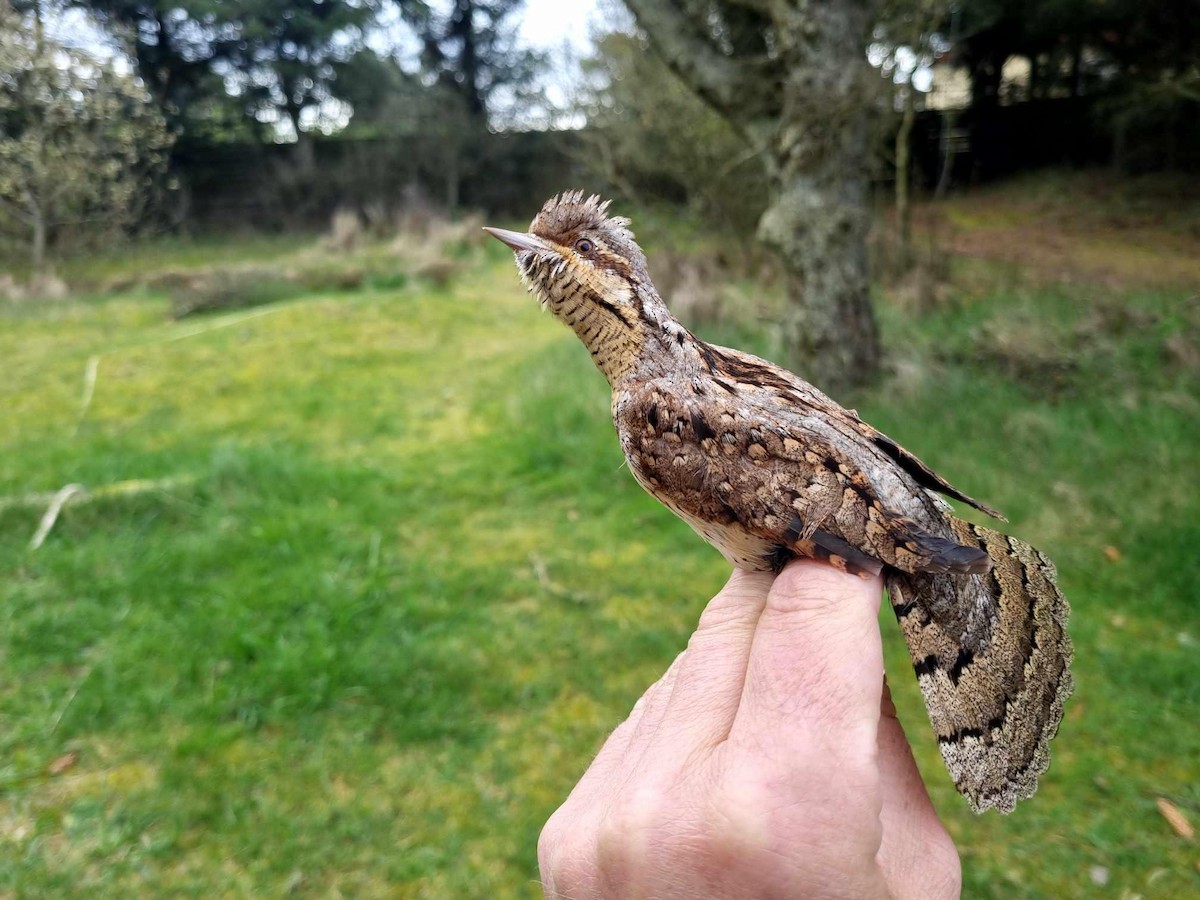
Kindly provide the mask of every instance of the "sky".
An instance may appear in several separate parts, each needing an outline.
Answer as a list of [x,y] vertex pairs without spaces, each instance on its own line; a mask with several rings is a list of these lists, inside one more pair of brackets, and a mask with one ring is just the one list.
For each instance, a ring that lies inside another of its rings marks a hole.
[[601,3],[597,0],[526,0],[519,31],[524,43],[535,48],[553,51],[562,48],[566,43],[577,53],[582,53],[590,44],[590,32],[601,24],[600,19]]
[[[577,57],[585,54],[591,45],[591,34],[604,26],[604,12],[605,0],[526,0],[523,10],[516,14],[520,19],[518,30],[522,44],[557,55],[567,48]],[[53,36],[70,44],[86,47],[94,52],[105,52],[107,42],[80,9],[69,8],[52,17],[48,25]]]
[[[629,16],[616,0],[525,0],[524,7],[515,14],[519,19],[517,29],[522,44],[548,53],[551,67],[542,77],[551,109],[566,109],[580,78],[579,61],[588,55],[594,36],[611,30],[629,27]],[[58,38],[104,53],[105,38],[78,9],[70,9],[49,24]],[[395,22],[394,10],[392,15],[385,14],[382,27],[370,44],[382,51],[394,47],[403,47],[409,31]],[[929,71],[918,67],[913,71],[917,59],[898,58],[896,81],[907,81],[910,77],[918,90],[929,90]],[[434,5],[448,8],[449,0],[434,0]],[[577,124],[550,117],[558,125]]]
[[525,0],[517,33],[521,42],[528,47],[546,52],[550,59],[549,69],[541,76],[546,96],[553,111],[546,123],[556,127],[576,127],[583,124],[578,114],[561,112],[571,106],[571,97],[575,93],[581,77],[579,61],[588,55],[593,42],[593,36],[620,26],[620,22],[614,22],[613,0]]
[[[613,8],[615,0],[525,0],[524,7],[514,15],[518,19],[517,32],[522,45],[548,53],[551,65],[543,77],[545,91],[553,107],[561,109],[566,106],[579,76],[578,61],[589,53],[593,35],[612,28],[624,13]],[[126,63],[81,9],[57,10],[47,23],[51,34],[59,40],[109,58],[116,57],[118,68],[127,69]],[[404,48],[409,31],[395,21],[394,9],[382,14],[383,29],[367,43],[383,53],[395,47]],[[448,7],[448,0],[434,0],[434,6]]]

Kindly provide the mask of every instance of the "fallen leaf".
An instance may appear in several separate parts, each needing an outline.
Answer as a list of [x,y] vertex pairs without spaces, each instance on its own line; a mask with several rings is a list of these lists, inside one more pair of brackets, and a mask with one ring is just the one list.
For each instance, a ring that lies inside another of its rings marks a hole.
[[1183,812],[1167,799],[1160,797],[1156,800],[1159,811],[1178,835],[1188,840],[1192,840],[1195,836],[1194,829]]
[[1104,547],[1102,552],[1107,559],[1112,562],[1118,562],[1122,557],[1121,551],[1116,547],[1112,545],[1108,545]]
[[78,759],[78,752],[71,751],[53,760],[48,767],[48,773],[52,776],[57,776],[62,774],[75,766]]
[[1116,628],[1123,628],[1126,623],[1126,620],[1124,616],[1120,614],[1115,614],[1110,617],[1110,624]]

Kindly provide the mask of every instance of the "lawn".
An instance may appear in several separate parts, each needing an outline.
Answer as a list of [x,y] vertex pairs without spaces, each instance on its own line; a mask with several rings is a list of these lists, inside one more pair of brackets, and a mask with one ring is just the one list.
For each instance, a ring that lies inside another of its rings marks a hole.
[[[257,896],[537,897],[535,837],[603,739],[685,643],[702,607],[727,574],[723,560],[633,483],[612,434],[605,384],[573,337],[523,293],[503,247],[463,247],[452,279],[409,278],[379,260],[356,289],[317,288],[262,307],[171,321],[169,296],[154,285],[0,309],[0,897]],[[943,771],[894,623],[884,620],[892,685],[935,799],[963,853],[967,897],[1178,897],[1200,894],[1197,843],[1180,835],[1160,812],[1160,798],[1200,826],[1200,629],[1195,600],[1200,571],[1200,305],[1194,284],[1129,280],[1129,266],[1109,266],[1096,282],[1028,277],[1005,261],[959,261],[960,278],[935,309],[917,314],[879,294],[890,372],[878,389],[847,400],[963,488],[1006,511],[1013,530],[1053,556],[1073,609],[1077,686],[1039,794],[1008,817],[971,815]],[[231,238],[95,262],[96,281],[151,269],[294,252],[274,240],[247,247]],[[92,493],[66,507],[39,550],[28,546],[54,491],[74,482]],[[741,326],[756,350],[772,351],[769,336]],[[968,201],[956,201],[960,229],[973,229]],[[85,404],[85,373],[97,376]]]

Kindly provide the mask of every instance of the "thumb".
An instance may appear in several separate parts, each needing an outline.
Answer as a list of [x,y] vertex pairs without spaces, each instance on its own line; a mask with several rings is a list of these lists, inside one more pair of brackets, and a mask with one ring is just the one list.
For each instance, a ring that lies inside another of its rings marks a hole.
[[773,583],[754,634],[738,718],[741,727],[759,733],[784,753],[806,756],[824,745],[836,751],[839,757],[849,762],[843,754],[862,752],[864,763],[875,754],[883,680],[882,646],[877,617],[882,593],[881,578],[850,575],[816,560],[797,560],[788,564]]

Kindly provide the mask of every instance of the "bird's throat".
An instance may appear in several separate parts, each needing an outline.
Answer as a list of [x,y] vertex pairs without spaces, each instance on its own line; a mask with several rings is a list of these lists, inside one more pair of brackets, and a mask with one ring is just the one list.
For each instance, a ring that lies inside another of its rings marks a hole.
[[643,323],[622,314],[624,310],[609,309],[589,303],[585,303],[555,311],[558,315],[575,333],[587,349],[596,365],[605,376],[611,385],[616,385],[635,369],[645,343]]

